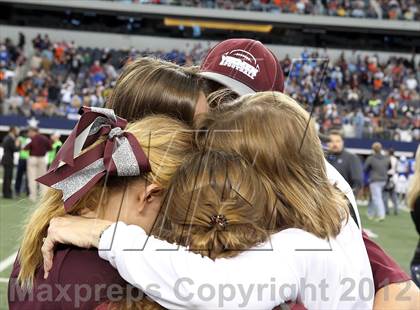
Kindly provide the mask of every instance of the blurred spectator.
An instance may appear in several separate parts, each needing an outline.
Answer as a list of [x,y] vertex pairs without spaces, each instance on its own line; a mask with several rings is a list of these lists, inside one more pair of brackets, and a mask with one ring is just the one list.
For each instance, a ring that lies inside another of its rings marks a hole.
[[365,117],[360,108],[358,108],[356,113],[353,119],[353,123],[355,127],[355,137],[359,139],[361,139],[363,136],[363,132],[365,121]]
[[38,128],[29,128],[28,135],[31,140],[27,146],[24,149],[29,151],[30,155],[27,162],[27,171],[29,188],[30,194],[29,198],[32,202],[36,202],[38,198],[38,185],[40,185],[40,189],[44,192],[46,187],[39,184],[36,181],[37,178],[45,174],[47,170],[47,164],[45,156],[51,148],[51,142],[48,138],[41,134],[39,132]]
[[20,146],[19,158],[17,168],[15,183],[15,193],[18,197],[22,191],[22,187],[23,185],[23,190],[28,196],[29,194],[28,180],[27,173],[27,161],[29,157],[29,151],[24,149],[30,140],[27,136],[27,131],[21,131],[18,138]]
[[396,185],[396,190],[398,197],[399,204],[401,205],[405,204],[405,198],[408,186],[409,168],[409,162],[406,156],[400,156],[400,157],[397,163],[396,169],[398,177]]
[[387,216],[390,213],[389,208],[389,199],[391,199],[393,205],[394,211],[394,215],[398,215],[399,209],[398,201],[397,196],[396,185],[398,178],[397,172],[396,171],[398,160],[394,153],[393,149],[388,149],[388,155],[390,163],[390,168],[387,174],[387,180],[384,188],[383,199],[384,197],[385,211]]
[[16,127],[11,127],[8,132],[2,143],[3,151],[2,161],[1,162],[3,166],[4,170],[2,191],[3,193],[3,198],[9,199],[13,199],[12,190],[12,185],[14,165],[14,153],[19,150],[19,142],[17,139],[18,131]]
[[55,158],[57,153],[61,147],[63,143],[61,142],[59,133],[54,133],[51,137],[51,142],[52,144],[51,149],[48,153],[47,163],[47,167],[49,167]]
[[356,197],[359,190],[362,186],[363,181],[362,166],[360,159],[354,154],[347,152],[344,148],[344,141],[342,136],[340,132],[334,130],[329,133],[328,138],[329,138],[328,147],[327,159],[329,163],[337,169],[337,170],[351,186]]
[[387,173],[389,169],[390,165],[390,159],[382,154],[382,145],[376,141],[372,146],[373,155],[369,156],[366,160],[364,166],[365,171],[369,174],[369,186],[371,197],[371,202],[368,207],[368,215],[370,219],[377,218],[375,219],[382,222],[385,218],[385,209],[383,197],[383,193],[384,187],[386,183],[387,177]]
[[25,35],[21,32],[19,32],[18,37],[19,35],[18,44],[18,48],[22,50],[24,49],[26,43],[26,39]]

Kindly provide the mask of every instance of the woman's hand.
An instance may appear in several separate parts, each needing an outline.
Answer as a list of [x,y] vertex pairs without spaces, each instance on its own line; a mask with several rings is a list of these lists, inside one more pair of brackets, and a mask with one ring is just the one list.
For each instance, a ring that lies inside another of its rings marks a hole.
[[43,241],[43,245],[41,249],[44,262],[44,278],[46,279],[52,267],[55,244],[69,244],[84,248],[98,247],[100,236],[104,230],[110,226],[112,222],[105,220],[75,216],[65,215],[67,216],[54,218],[50,221],[47,236]]

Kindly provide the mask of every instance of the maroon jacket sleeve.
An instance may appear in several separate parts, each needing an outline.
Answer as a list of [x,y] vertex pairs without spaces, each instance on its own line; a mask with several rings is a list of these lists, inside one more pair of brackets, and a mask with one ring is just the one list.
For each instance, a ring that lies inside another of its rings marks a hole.
[[411,279],[399,266],[381,247],[371,240],[369,238],[365,232],[363,232],[363,238],[368,255],[373,275],[375,288],[375,292],[387,285],[393,283],[398,283],[407,281]]

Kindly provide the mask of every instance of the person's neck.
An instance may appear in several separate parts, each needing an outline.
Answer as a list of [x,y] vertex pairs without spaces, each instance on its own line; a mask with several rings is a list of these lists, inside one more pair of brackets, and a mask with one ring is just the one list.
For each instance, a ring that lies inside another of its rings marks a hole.
[[107,199],[105,203],[102,203],[101,209],[103,210],[102,214],[100,214],[102,219],[113,221],[116,221],[120,210],[123,203],[123,193],[119,191],[115,191],[114,193],[108,193],[108,195]]

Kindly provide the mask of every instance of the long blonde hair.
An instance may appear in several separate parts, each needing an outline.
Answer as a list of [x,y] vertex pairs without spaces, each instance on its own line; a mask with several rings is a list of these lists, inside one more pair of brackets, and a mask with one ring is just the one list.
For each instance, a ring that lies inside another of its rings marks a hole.
[[217,151],[203,151],[191,155],[179,169],[172,180],[155,227],[153,234],[170,242],[186,246],[191,250],[214,259],[218,258],[235,256],[241,252],[267,240],[272,231],[275,213],[273,213],[272,202],[264,177],[260,176],[253,167],[239,156]]
[[273,92],[265,92],[244,96],[228,106],[228,112],[215,113],[201,120],[196,126],[201,129],[197,135],[197,141],[201,148],[233,152],[242,156],[257,169],[260,174],[265,176],[272,182],[271,187],[278,200],[276,205],[277,213],[277,228],[281,229],[294,227],[303,229],[321,238],[334,237],[340,232],[342,222],[348,218],[348,209],[344,196],[331,185],[327,177],[323,153],[313,120],[309,120],[309,114],[292,99],[284,94]]
[[412,180],[407,193],[407,204],[410,209],[414,209],[416,199],[420,196],[420,145],[417,149],[415,159],[415,163],[414,174],[412,178]]
[[[171,118],[163,116],[152,116],[129,124],[126,130],[134,135],[142,147],[149,160],[152,171],[141,177],[146,179],[148,182],[156,184],[164,190],[167,188],[172,177],[178,167],[183,161],[184,157],[191,153],[193,147],[191,130],[186,125],[181,122]],[[19,282],[22,286],[31,287],[33,282],[35,273],[37,269],[42,263],[42,256],[41,252],[42,242],[42,238],[45,237],[49,223],[52,218],[62,216],[66,214],[63,205],[61,191],[49,189],[43,197],[38,207],[28,219],[26,224],[18,257],[20,265],[20,270],[18,278]],[[101,197],[103,194],[103,183],[97,185],[84,196],[74,207],[70,213],[77,215],[84,209],[89,208],[96,208],[101,202]],[[111,181],[105,185],[105,193],[113,188],[116,184],[121,184],[116,176],[114,183]]]

